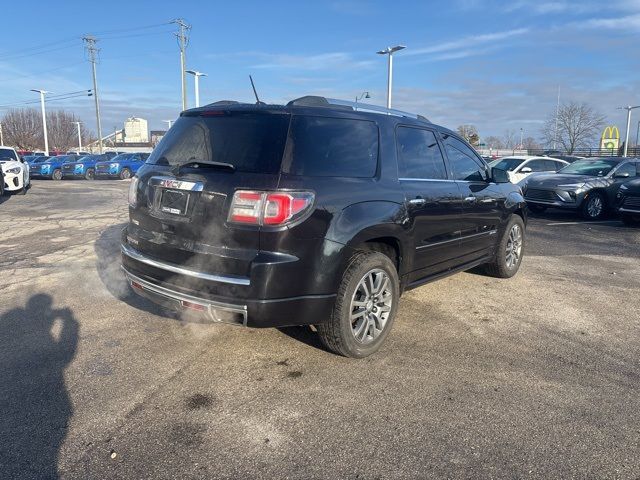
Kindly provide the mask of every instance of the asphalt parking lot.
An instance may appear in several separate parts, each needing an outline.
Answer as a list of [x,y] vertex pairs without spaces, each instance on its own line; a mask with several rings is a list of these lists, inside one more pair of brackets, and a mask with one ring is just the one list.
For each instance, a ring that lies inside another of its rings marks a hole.
[[29,194],[0,199],[0,470],[2,478],[286,478],[559,478],[640,478],[640,229],[627,228],[615,219],[586,224],[567,214],[550,212],[530,219],[524,264],[516,279],[495,280],[475,272],[456,275],[405,294],[394,329],[380,352],[361,361],[342,358],[323,350],[310,330],[299,328],[258,330],[182,321],[130,293],[119,272],[119,232],[127,220],[126,181],[35,181]]

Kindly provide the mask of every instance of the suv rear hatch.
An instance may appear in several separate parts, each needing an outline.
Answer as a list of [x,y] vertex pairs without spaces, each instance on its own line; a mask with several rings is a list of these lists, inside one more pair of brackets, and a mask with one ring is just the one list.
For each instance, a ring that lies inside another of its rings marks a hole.
[[[184,275],[172,271],[125,259],[125,267],[137,269],[138,273],[146,273],[152,278],[192,292],[226,295],[240,294],[238,285],[247,285],[252,261],[259,255],[260,227],[256,225],[229,225],[227,221],[232,198],[237,189],[262,191],[276,189],[289,126],[290,114],[277,108],[254,109],[248,110],[201,109],[183,113],[153,152],[132,183],[130,221],[124,245],[141,255],[197,273]],[[223,276],[232,281],[224,282],[208,281],[214,276]]]

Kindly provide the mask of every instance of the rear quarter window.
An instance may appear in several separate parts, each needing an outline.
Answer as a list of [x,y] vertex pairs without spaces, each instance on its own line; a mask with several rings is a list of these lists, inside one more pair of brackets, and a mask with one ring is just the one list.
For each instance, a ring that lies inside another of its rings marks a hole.
[[294,175],[324,177],[352,177],[371,178],[376,174],[378,157],[378,127],[374,122],[363,120],[296,115],[292,118],[287,157],[283,166],[285,172]]

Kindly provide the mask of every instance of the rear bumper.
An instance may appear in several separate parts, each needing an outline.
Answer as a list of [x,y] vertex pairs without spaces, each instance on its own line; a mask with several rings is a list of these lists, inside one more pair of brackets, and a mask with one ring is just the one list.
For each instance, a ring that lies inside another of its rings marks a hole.
[[144,255],[124,243],[122,247],[123,269],[130,284],[135,292],[161,305],[180,312],[187,312],[191,315],[199,315],[213,322],[227,323],[252,327],[275,327],[317,324],[327,321],[331,314],[335,301],[336,294],[322,295],[311,295],[283,298],[244,298],[240,295],[228,296],[207,294],[205,289],[197,293],[193,290],[181,287],[179,281],[175,284],[161,281],[149,275],[149,267],[153,271],[164,270],[179,279],[189,278],[193,280],[224,285],[231,285],[240,289],[249,287],[250,280],[244,277],[213,275],[185,268],[174,264],[162,262]]

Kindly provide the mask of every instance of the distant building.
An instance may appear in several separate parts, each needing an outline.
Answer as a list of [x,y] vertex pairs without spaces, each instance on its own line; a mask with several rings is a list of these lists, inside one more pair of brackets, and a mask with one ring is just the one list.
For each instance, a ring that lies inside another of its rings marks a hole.
[[[147,120],[137,117],[129,117],[124,123],[124,128],[120,129],[114,128],[114,131],[103,137],[103,147],[104,151],[141,152],[150,152],[166,132],[162,131],[153,131],[150,139]],[[97,152],[98,148],[98,141],[88,144],[88,148],[93,152]]]
[[130,117],[125,121],[124,128],[124,143],[149,143],[149,137],[147,121],[144,119],[136,117]]
[[150,141],[151,145],[155,147],[160,141],[166,133],[166,131],[164,130],[153,130],[151,131],[150,132]]

